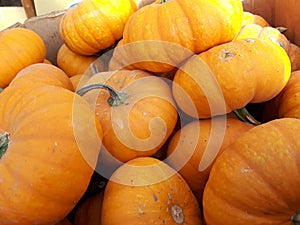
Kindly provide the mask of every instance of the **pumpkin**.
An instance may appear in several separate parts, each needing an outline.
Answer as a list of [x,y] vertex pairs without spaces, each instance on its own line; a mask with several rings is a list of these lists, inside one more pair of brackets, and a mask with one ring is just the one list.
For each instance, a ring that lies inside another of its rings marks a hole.
[[[269,100],[277,95],[285,86],[290,76],[291,70],[290,61],[286,52],[278,45],[269,41],[265,41],[261,39],[254,38],[252,39],[241,39],[216,46],[207,51],[201,53],[190,58],[176,73],[173,80],[173,96],[178,106],[188,115],[198,118],[207,118],[218,115],[222,115],[244,107],[249,103],[257,103]],[[264,60],[267,55],[268,61]]]
[[210,175],[205,187],[203,198],[204,217],[207,225],[213,225],[217,224],[230,225],[234,224],[245,225],[269,225],[282,224],[286,225],[299,223],[300,193],[300,179],[299,174],[300,166],[299,162],[300,154],[300,120],[293,118],[285,118],[275,120],[262,124],[251,129],[238,138],[232,144],[228,146],[215,162],[211,170]]
[[242,122],[242,121],[225,116],[221,116],[210,119],[196,120],[189,123],[176,132],[172,137],[169,143],[167,151],[167,156],[165,162],[181,174],[181,175],[187,183],[197,198],[199,202],[202,202],[202,196],[205,185],[209,175],[210,170],[214,162],[227,146],[235,141],[235,139],[253,127],[251,124]]
[[90,79],[91,76],[86,74],[77,74],[79,75],[75,75],[71,77],[70,78],[70,79],[73,85],[74,89],[75,90],[79,89],[81,86],[85,84],[88,79]]
[[160,0],[155,3],[145,6],[133,14],[128,20],[124,28],[123,37],[123,45],[129,48],[124,51],[125,65],[133,64],[134,68],[155,72],[166,72],[172,70],[194,53],[198,53],[206,50],[216,45],[227,42],[232,40],[241,27],[243,11],[241,0]]
[[[80,55],[74,52],[67,47],[64,43],[59,49],[57,55],[57,66],[61,69],[70,77],[75,76],[73,75],[83,74],[89,70],[90,65],[98,59],[98,56],[94,55],[95,56],[88,56]],[[99,67],[99,72],[102,71],[106,70],[105,68],[105,64],[100,59],[98,63]]]
[[73,51],[79,54],[86,55],[93,55],[113,45],[117,40],[121,39],[125,25],[128,19],[134,12],[138,10],[139,5],[139,1],[130,0],[126,1],[122,0],[83,0],[74,7],[69,8],[61,20],[59,26],[59,33],[64,43]]
[[291,71],[294,71],[300,69],[300,48],[296,45],[288,40],[287,37],[276,28],[272,27],[262,27],[256,24],[250,24],[243,26],[240,31],[235,38],[237,39],[248,38],[261,38],[265,40],[269,40],[274,42],[278,44],[282,47],[284,48],[288,55],[291,62]]
[[272,41],[278,44],[286,50],[288,49],[290,43],[286,36],[277,29],[273,27],[267,26],[269,27],[263,27],[259,25],[255,24],[250,24],[243,26],[239,32],[236,36],[235,39],[259,38],[270,41]]
[[254,14],[250,12],[244,11],[243,14],[242,26],[250,24],[256,24],[261,26],[262,27],[269,27],[270,25],[265,19],[265,18],[257,14]]
[[46,56],[46,47],[44,42],[42,38],[38,34],[31,30],[24,28],[18,27],[2,30],[0,33],[0,60],[2,65],[0,71],[0,88],[6,87],[19,71],[29,65],[34,63],[38,63],[43,62]]
[[74,221],[74,225],[101,225],[101,219],[102,203],[104,194],[104,190],[86,199],[81,203],[78,206],[75,212]]
[[19,82],[4,89],[0,96],[0,193],[0,214],[1,222],[5,224],[22,224],[26,225],[39,224],[54,224],[66,217],[85,193],[94,170],[101,145],[102,133],[101,125],[89,105],[84,99],[73,92],[59,86],[43,84],[37,85]]
[[[172,132],[177,122],[177,112],[169,85],[161,78],[154,76],[147,72],[138,70],[119,70],[117,71],[103,72],[93,75],[77,92],[87,100],[95,111],[100,121],[104,131],[103,140],[103,146],[113,158],[119,161],[124,162],[137,157],[146,156],[150,156],[156,153],[160,147],[164,144]],[[99,88],[104,90],[93,90],[93,88]]]
[[295,71],[300,70],[300,48],[299,46],[295,44],[290,42],[289,47],[287,50],[287,52],[291,62],[291,71]]
[[298,118],[300,119],[300,70],[291,73],[291,76],[288,82],[284,88],[277,96],[270,100],[264,103],[263,116],[263,122],[266,122],[271,120],[285,117]]
[[72,83],[67,75],[62,70],[55,66],[51,64],[41,63],[35,63],[26,67],[17,73],[17,74],[14,79],[10,82],[9,86],[20,84],[24,85],[25,84],[29,85],[31,84],[39,86],[42,85],[52,85],[62,87],[72,91],[74,90]]
[[185,181],[178,173],[162,161],[149,157],[141,157],[131,160],[124,164],[115,171],[107,184],[104,193],[104,197],[102,207],[102,225],[117,225],[121,224],[125,225],[130,224],[168,224],[172,225],[183,224],[193,224],[202,225],[201,212],[198,202]]

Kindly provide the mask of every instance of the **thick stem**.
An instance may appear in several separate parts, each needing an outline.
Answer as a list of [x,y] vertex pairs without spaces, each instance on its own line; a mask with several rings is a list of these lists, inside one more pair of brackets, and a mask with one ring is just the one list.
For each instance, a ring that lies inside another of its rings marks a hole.
[[4,132],[0,133],[0,160],[5,153],[8,147],[9,143],[9,133],[7,132]]
[[94,89],[104,89],[108,91],[110,95],[110,96],[107,101],[110,106],[118,106],[124,103],[127,98],[127,96],[125,92],[119,92],[112,88],[111,86],[98,83],[100,84],[93,84],[83,87],[76,92],[78,95],[82,96],[86,93]]
[[239,109],[233,111],[236,115],[241,121],[250,123],[256,125],[262,124],[254,118],[244,106],[243,108]]
[[300,225],[300,209],[296,211],[296,212],[291,218],[292,225]]

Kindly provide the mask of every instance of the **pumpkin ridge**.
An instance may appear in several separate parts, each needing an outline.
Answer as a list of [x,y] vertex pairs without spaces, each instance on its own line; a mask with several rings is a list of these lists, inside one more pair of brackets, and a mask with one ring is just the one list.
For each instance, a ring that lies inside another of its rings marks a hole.
[[[93,44],[87,41],[79,35],[76,36],[82,40],[80,41],[84,42],[89,48],[94,49],[96,48],[92,45]],[[73,25],[77,33],[78,34],[82,33],[77,29],[79,28],[76,24],[75,22]],[[84,23],[81,24],[86,28],[86,29],[89,33],[90,35],[91,33],[86,24]],[[77,10],[80,19],[83,20],[80,18],[84,18],[85,17],[81,14],[80,10]],[[71,18],[73,21],[77,21],[73,18],[76,16],[76,13],[72,13],[74,14],[71,14]],[[95,39],[93,35],[90,36],[93,37],[93,40],[96,44],[97,42],[97,40]],[[81,50],[85,51],[84,49]]]

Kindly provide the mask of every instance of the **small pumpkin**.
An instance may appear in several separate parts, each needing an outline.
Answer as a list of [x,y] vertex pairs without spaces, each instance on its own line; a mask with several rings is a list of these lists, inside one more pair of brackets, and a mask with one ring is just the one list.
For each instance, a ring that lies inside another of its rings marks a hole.
[[[102,72],[92,76],[77,92],[87,100],[95,111],[100,121],[104,131],[103,142],[103,146],[113,158],[119,161],[124,162],[137,157],[154,155],[166,141],[172,132],[176,124],[178,116],[172,95],[170,87],[163,79],[141,70],[119,70],[117,71]],[[92,90],[100,88],[104,90]]]
[[[187,114],[197,118],[207,118],[218,115],[223,115],[235,110],[245,107],[249,103],[257,103],[267,101],[276,96],[284,87],[288,81],[291,71],[291,66],[289,58],[286,52],[278,45],[269,41],[265,41],[261,39],[254,38],[252,39],[241,39],[216,46],[206,51],[192,57],[177,71],[174,77],[172,90],[174,98],[179,108]],[[267,62],[264,57],[268,57]]]
[[[90,67],[91,63],[95,62],[98,58],[99,57],[95,55],[93,56],[88,56],[80,55],[74,52],[67,47],[64,43],[59,49],[57,55],[57,66],[61,69],[70,77],[75,76],[73,75],[83,74],[88,71],[89,67]],[[100,59],[98,63],[97,61],[97,65],[99,66],[99,72],[102,71],[106,70],[104,62],[103,63]]]
[[101,221],[102,205],[104,195],[104,191],[102,191],[90,197],[89,197],[79,204],[75,212],[74,221],[74,225],[101,225]]
[[299,174],[300,166],[299,162],[300,152],[300,120],[293,118],[282,118],[262,124],[251,129],[238,138],[234,143],[228,146],[215,162],[211,170],[210,175],[205,187],[203,198],[204,217],[207,225],[221,224],[226,225],[238,224],[243,225],[269,225],[282,224],[287,225],[291,224],[295,225],[299,223],[300,193],[300,179]]
[[257,14],[251,13],[252,12],[243,11],[243,15],[242,26],[250,24],[256,24],[261,26],[262,27],[267,27],[271,26],[266,20],[265,18]]
[[134,62],[135,69],[140,69],[155,72],[166,72],[172,70],[194,53],[199,53],[219,44],[231,41],[237,33],[241,27],[243,12],[241,0],[168,0],[160,0],[152,4],[145,6],[133,14],[128,20],[124,28],[123,37],[123,45],[128,46],[124,56],[127,61],[126,65],[132,64],[128,62]]
[[177,171],[178,171],[188,184],[200,203],[202,200],[202,196],[206,182],[208,178],[211,167],[217,158],[223,151],[226,147],[235,141],[235,139],[253,127],[253,125],[241,121],[236,118],[231,118],[226,115],[209,119],[195,120],[187,124],[175,133],[170,140],[167,151],[167,156],[165,162]]
[[124,164],[115,171],[107,184],[104,193],[104,197],[102,207],[102,225],[137,224],[168,224],[172,225],[185,224],[193,224],[202,225],[202,218],[200,208],[198,202],[185,181],[178,173],[162,161],[149,157],[141,157],[131,160]]
[[63,16],[59,25],[59,32],[62,39],[67,46],[73,51],[79,54],[86,55],[93,55],[113,45],[117,40],[121,39],[125,25],[128,19],[134,12],[138,10],[139,5],[139,1],[130,0],[126,1],[122,0],[82,0],[74,7],[69,8]]
[[39,85],[37,86],[44,85],[52,85],[62,87],[69,90],[73,91],[74,89],[72,83],[66,73],[57,67],[51,64],[41,63],[35,63],[26,67],[17,73],[17,74],[14,79],[10,82],[9,86],[21,84],[22,85]]
[[101,125],[87,102],[75,93],[59,86],[43,84],[35,85],[25,82],[20,82],[5,88],[0,96],[0,182],[0,219],[6,224],[14,224],[18,223],[26,225],[39,224],[54,224],[67,216],[86,191],[95,167],[101,145],[102,131]]
[[10,82],[20,70],[31,64],[35,63],[39,63],[43,62],[46,56],[46,47],[44,42],[42,38],[35,32],[29,29],[20,27],[5,29],[0,32],[0,60],[2,65],[0,69],[0,88],[3,88],[9,85]]
[[291,73],[291,76],[288,82],[282,91],[276,96],[272,99],[264,103],[263,116],[263,122],[266,122],[275,119],[287,117],[295,118],[299,118],[300,120],[300,70],[298,70]]

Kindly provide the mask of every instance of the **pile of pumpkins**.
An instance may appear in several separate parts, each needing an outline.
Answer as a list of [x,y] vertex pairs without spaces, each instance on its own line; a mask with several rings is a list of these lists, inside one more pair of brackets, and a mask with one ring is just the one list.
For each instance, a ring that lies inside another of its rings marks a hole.
[[241,0],[84,0],[66,11],[59,24],[59,32],[63,43],[57,53],[57,62],[47,61],[45,43],[39,35],[33,31],[22,27],[6,29],[0,32],[0,57],[2,64],[0,71],[0,224],[45,225],[62,224],[85,225],[154,224],[227,225],[255,225],[300,224],[300,48],[285,37],[284,30],[272,26],[261,16],[244,11]]

